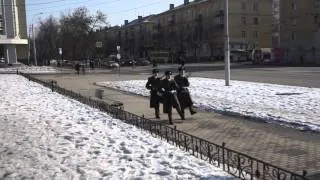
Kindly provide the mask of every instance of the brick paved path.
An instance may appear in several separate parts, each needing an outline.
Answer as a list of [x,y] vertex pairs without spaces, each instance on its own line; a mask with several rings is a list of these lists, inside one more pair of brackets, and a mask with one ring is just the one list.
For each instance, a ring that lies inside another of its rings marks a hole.
[[[179,120],[177,114],[174,114],[174,122],[177,128],[196,136],[206,139],[214,143],[219,144],[225,142],[227,147],[244,153],[270,163],[301,174],[303,170],[307,170],[309,174],[315,174],[320,173],[320,134],[307,133],[273,124],[261,123],[234,117],[224,116],[216,113],[200,112],[194,116],[190,116],[187,112],[186,117],[186,121]],[[53,79],[57,80],[58,84],[63,87],[80,93],[87,96],[94,96],[95,90],[101,88],[94,85],[95,82],[118,80],[141,79],[146,79],[147,75],[122,75],[120,76],[112,74],[99,74],[95,75],[78,76],[72,75],[56,75],[36,76],[41,79]],[[144,114],[149,119],[154,118],[153,110],[148,108],[149,102],[147,98],[111,89],[104,88],[104,95],[103,99],[108,102],[114,100],[123,102],[125,110],[140,115]],[[161,113],[161,121],[167,124],[167,116]]]

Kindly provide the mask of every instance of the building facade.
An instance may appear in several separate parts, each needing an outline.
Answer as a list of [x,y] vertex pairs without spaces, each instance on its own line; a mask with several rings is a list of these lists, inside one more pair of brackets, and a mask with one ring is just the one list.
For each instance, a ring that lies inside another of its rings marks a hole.
[[[128,22],[127,20],[120,30],[121,45],[123,49],[122,53],[130,56],[143,57],[147,57],[151,51],[165,51],[169,52],[170,56],[174,61],[180,57],[190,61],[203,61],[223,59],[224,53],[224,20],[225,0],[193,0],[195,1],[184,0],[183,4],[177,6],[170,4],[167,11],[157,14],[144,17],[139,16],[138,19]],[[244,50],[250,50],[254,48],[272,48],[273,10],[272,12],[273,0],[229,0],[229,23],[230,45],[231,49]]]
[[0,0],[0,58],[5,59],[5,62],[9,64],[13,64],[17,63],[18,59],[26,59],[28,54],[27,26],[26,19],[25,0]]
[[320,59],[320,0],[281,0],[280,3],[280,47],[284,49],[285,53],[285,61],[289,63],[315,63],[320,64],[319,57]]

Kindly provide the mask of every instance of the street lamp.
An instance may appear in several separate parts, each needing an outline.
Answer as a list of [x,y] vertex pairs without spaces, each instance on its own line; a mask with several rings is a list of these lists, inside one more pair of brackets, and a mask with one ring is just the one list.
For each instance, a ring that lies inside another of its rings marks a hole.
[[[33,39],[33,50],[34,54],[35,66],[37,66],[37,60],[36,49],[35,38],[34,27],[33,22],[35,17],[41,15],[45,13],[41,12],[40,13],[33,15],[32,21],[31,28]],[[30,63],[30,41],[29,43],[29,47],[28,60],[29,65]],[[30,32],[29,34],[29,40],[30,38]]]
[[229,16],[229,0],[225,0],[225,13],[224,17],[225,25],[225,84],[226,86],[230,86],[230,54],[229,37],[229,20],[228,22]]

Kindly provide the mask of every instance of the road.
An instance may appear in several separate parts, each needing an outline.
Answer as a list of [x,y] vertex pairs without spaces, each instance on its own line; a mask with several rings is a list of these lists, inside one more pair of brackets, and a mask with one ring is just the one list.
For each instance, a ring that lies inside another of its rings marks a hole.
[[[281,66],[277,67],[273,66],[257,66],[245,64],[231,64],[231,80],[235,80],[257,82],[269,83],[278,84],[298,86],[320,88],[320,67],[285,67]],[[202,63],[200,64],[186,64],[186,68],[188,72],[191,72],[193,77],[203,77],[219,79],[224,79],[224,65],[221,63]],[[142,67],[138,67],[134,68],[129,67],[125,67],[121,69],[122,73],[128,72],[145,73],[150,73],[152,68],[153,67],[147,66]],[[167,70],[170,70],[177,73],[178,64],[173,65],[159,65],[160,73],[162,73]]]

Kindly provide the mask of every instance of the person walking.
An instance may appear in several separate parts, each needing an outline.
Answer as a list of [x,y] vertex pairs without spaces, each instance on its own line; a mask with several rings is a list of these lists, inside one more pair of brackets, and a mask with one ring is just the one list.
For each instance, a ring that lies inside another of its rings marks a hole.
[[158,95],[159,90],[160,86],[160,77],[159,79],[158,74],[159,70],[157,69],[153,69],[152,74],[152,76],[148,78],[148,80],[146,84],[146,87],[149,91],[150,89],[150,108],[154,108],[155,110],[155,115],[157,119],[160,119],[160,109],[159,111],[160,103],[160,97]]
[[170,71],[166,71],[165,74],[165,80],[164,78],[161,82],[161,89],[164,95],[163,112],[168,114],[169,124],[173,125],[172,118],[172,108],[174,107],[177,111],[183,121],[185,118],[183,113],[181,110],[180,104],[178,98],[177,99],[177,94],[178,86],[172,77],[172,72]]
[[189,108],[191,116],[198,112],[196,112],[193,107],[193,104],[190,93],[188,88],[190,84],[188,78],[185,74],[185,68],[183,67],[178,68],[179,74],[174,77],[174,79],[178,86],[177,96],[180,103],[182,113],[184,114],[184,110],[185,108]]
[[80,69],[80,64],[78,62],[75,66],[75,70],[76,70],[78,75],[79,75]]

